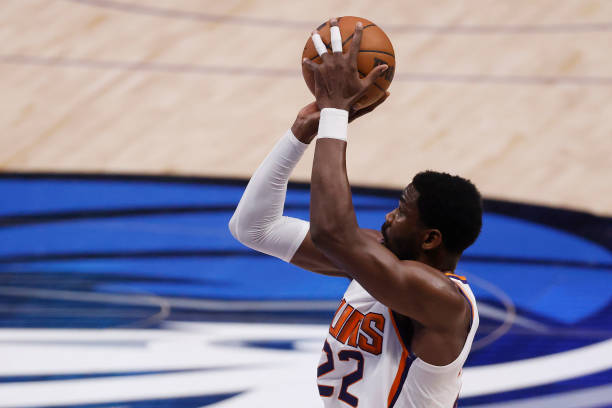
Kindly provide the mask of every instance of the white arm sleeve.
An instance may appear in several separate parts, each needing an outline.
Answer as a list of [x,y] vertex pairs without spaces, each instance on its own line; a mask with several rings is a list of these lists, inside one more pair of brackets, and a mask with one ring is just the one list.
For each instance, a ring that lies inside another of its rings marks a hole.
[[308,145],[297,140],[290,129],[277,143],[253,175],[250,180],[236,209],[229,223],[229,229],[233,236],[244,245],[256,250],[289,262],[303,241],[309,229],[309,223],[303,220],[282,216],[284,205],[289,175],[305,151]]

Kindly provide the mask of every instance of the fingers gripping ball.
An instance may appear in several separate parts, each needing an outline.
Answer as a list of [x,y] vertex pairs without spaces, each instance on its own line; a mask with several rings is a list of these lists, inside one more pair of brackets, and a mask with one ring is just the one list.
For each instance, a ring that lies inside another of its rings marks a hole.
[[[386,63],[389,67],[382,77],[378,78],[365,94],[357,103],[361,109],[374,103],[384,96],[393,79],[395,68],[395,59],[393,47],[389,39],[383,30],[367,19],[350,16],[338,17],[338,24],[341,35],[343,52],[348,52],[353,36],[356,23],[361,20],[363,27],[363,31],[358,58],[358,70],[361,78],[365,77],[374,67]],[[322,62],[310,36],[303,50],[302,59],[307,58],[316,63]],[[332,52],[329,20],[317,28],[323,42],[327,48],[328,52]],[[302,64],[302,73],[309,90],[315,94],[314,74]]]

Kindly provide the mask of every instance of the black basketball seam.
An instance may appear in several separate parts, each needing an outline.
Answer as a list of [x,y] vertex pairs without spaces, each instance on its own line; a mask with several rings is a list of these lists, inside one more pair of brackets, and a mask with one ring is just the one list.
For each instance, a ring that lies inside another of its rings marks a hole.
[[384,89],[376,83],[374,81],[373,85],[378,88],[381,92],[386,93],[385,89]]
[[[347,42],[351,40],[354,35],[354,31],[348,38],[346,38],[342,44],[344,48],[344,44],[345,46]],[[364,30],[369,27],[375,26],[375,24],[371,23],[373,24],[369,24],[363,27],[363,31]]]
[[[384,89],[375,82],[371,84],[373,85],[378,88],[378,89],[384,93],[387,91]],[[367,75],[362,72],[358,70],[358,72],[361,76],[366,77]]]
[[366,52],[375,53],[379,53],[391,56],[394,58],[396,57],[391,53],[385,52],[386,51],[372,50],[359,50],[359,53]]

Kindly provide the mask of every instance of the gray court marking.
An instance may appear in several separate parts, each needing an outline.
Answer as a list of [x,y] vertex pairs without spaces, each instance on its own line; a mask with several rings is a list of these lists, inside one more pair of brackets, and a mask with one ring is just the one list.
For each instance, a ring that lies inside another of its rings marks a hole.
[[180,298],[167,298],[156,296],[133,294],[110,294],[90,292],[31,288],[0,286],[0,294],[13,296],[91,302],[147,306],[158,304],[162,308],[167,308],[168,315],[171,308],[177,308],[197,310],[238,312],[243,311],[335,311],[340,301],[263,301],[211,300]]
[[[304,30],[310,30],[319,25],[321,22],[292,20],[277,18],[247,17],[217,14],[166,8],[107,0],[63,0],[91,7],[104,8],[128,13],[149,16],[238,25],[256,26],[270,28],[290,28]],[[532,25],[528,24],[508,25],[434,25],[412,24],[384,24],[385,31],[390,32],[445,34],[481,35],[502,34],[554,34],[603,32],[612,31],[612,22],[594,22],[592,23],[565,23]]]
[[[503,316],[499,316],[502,323],[500,326],[484,337],[478,340],[473,342],[472,350],[476,350],[481,349],[489,345],[501,337],[508,332],[516,320],[516,308],[511,298],[501,289],[490,282],[476,276],[470,273],[468,281],[480,287],[493,295],[501,302],[505,309],[505,312]],[[476,306],[481,310],[482,310],[481,306]],[[542,326],[538,329],[544,329]]]
[[[6,54],[0,56],[0,64],[15,65],[32,65],[52,67],[145,72],[179,74],[275,77],[273,78],[301,78],[301,72],[297,69],[253,68],[245,66],[222,66],[187,64],[160,63],[123,61],[115,60],[104,61],[87,59],[76,59],[56,57],[44,57],[28,55]],[[404,73],[395,75],[394,81],[405,82],[420,82],[507,85],[546,86],[612,86],[612,77],[594,76],[567,76],[493,75],[469,74],[464,75],[427,73]]]
[[152,315],[134,322],[112,327],[116,328],[140,327],[139,328],[152,326],[164,320],[169,316],[171,308],[169,302],[164,298],[153,295],[130,294],[120,295],[78,291],[57,290],[30,288],[4,286],[0,286],[0,295],[4,294],[8,296],[34,298],[65,300],[87,302],[94,302],[117,304],[124,304],[144,306],[154,306],[159,307],[159,311]]

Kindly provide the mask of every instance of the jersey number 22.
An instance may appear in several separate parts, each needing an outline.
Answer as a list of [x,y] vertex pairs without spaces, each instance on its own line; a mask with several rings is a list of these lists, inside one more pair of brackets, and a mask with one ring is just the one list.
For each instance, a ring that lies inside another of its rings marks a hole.
[[[342,361],[357,360],[357,369],[343,377],[338,398],[340,400],[354,407],[358,407],[358,398],[347,391],[348,387],[354,383],[362,379],[364,367],[364,358],[360,351],[353,350],[341,350],[338,354],[338,359]],[[325,341],[323,349],[327,357],[327,361],[320,365],[317,370],[317,375],[319,378],[333,371],[334,369],[334,357],[329,343]],[[323,397],[329,397],[333,395],[335,387],[318,384],[319,394]]]

